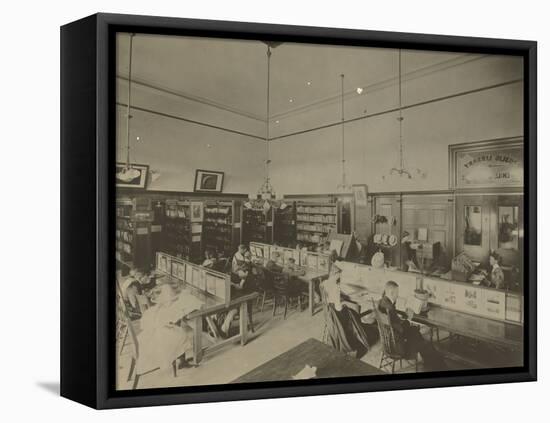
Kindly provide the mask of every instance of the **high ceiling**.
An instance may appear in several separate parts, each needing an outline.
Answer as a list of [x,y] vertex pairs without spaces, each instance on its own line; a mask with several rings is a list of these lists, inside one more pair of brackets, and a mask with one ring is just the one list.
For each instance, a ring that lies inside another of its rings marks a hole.
[[[266,119],[266,88],[267,72],[266,45],[258,41],[225,40],[137,34],[133,42],[133,80],[140,82],[256,119]],[[348,47],[284,43],[273,49],[271,64],[271,118],[275,120],[279,116],[332,99],[337,99],[340,92],[340,74],[345,74],[345,91],[351,95],[360,87],[369,87],[395,80],[398,73],[398,51],[390,49]],[[466,54],[413,51],[402,51],[402,73],[408,74],[465,60]],[[118,38],[118,55],[117,74],[124,79],[128,74],[129,34],[120,34]]]

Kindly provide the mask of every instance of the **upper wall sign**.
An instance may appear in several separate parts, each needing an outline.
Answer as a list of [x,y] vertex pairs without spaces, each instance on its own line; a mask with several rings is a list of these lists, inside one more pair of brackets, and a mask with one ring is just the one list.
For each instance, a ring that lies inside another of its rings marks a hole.
[[449,145],[449,184],[451,189],[486,188],[495,188],[504,187],[523,188],[524,182],[524,151],[522,138],[513,138],[488,141]]

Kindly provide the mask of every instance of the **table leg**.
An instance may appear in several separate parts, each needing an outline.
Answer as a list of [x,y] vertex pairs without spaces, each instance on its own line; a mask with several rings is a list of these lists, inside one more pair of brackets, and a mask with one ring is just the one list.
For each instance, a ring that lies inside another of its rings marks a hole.
[[247,302],[243,302],[240,306],[240,313],[239,322],[240,328],[241,346],[245,345],[247,341],[248,327],[247,322],[248,324],[248,309]]
[[309,292],[309,307],[310,313],[313,317],[314,311],[314,280],[309,280],[308,286]]
[[202,359],[202,317],[196,317],[193,321],[193,341],[194,365],[198,365]]

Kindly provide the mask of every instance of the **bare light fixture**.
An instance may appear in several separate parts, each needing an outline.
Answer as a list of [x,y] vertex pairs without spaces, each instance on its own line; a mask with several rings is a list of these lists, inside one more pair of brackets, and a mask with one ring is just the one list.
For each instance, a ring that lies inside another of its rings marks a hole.
[[352,189],[351,185],[348,184],[346,180],[346,167],[345,144],[345,125],[344,102],[344,74],[340,74],[341,82],[341,155],[342,177],[341,182],[337,186],[337,193],[351,193]]
[[265,137],[266,147],[265,172],[265,177],[263,183],[258,191],[258,198],[265,200],[275,199],[276,193],[270,181],[270,166],[271,162],[270,157],[270,133],[269,129],[270,115],[270,83],[271,61],[271,56],[272,54],[271,49],[276,47],[281,43],[270,43],[266,42],[267,48],[267,88],[266,117],[265,121],[266,125],[266,133]]
[[357,94],[359,94],[359,95],[363,93],[363,89],[362,87],[358,87],[356,90]]
[[[126,135],[126,161],[125,166],[116,176],[120,181],[128,182],[140,176],[141,172],[137,169],[133,168],[130,161],[130,120],[132,119],[131,110],[132,75],[133,43],[134,34],[130,34],[129,43],[129,53],[128,76],[127,110]],[[139,136],[135,138],[139,141]]]
[[[402,110],[403,106],[402,101],[402,50],[398,49],[398,90],[399,106],[397,119],[399,123],[399,167],[393,167],[389,172],[389,176],[395,176],[402,178],[412,179],[417,176],[426,177],[426,173],[418,168],[411,170],[407,169],[405,165],[403,142],[403,121]],[[387,179],[386,175],[382,175],[383,180]]]

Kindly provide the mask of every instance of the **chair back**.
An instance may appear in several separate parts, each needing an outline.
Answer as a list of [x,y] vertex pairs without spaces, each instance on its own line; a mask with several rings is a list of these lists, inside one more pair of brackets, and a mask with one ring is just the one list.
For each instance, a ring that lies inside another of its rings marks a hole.
[[284,273],[274,272],[270,272],[272,276],[273,285],[273,289],[276,295],[285,296],[289,294],[289,283],[290,279],[288,274]]
[[329,308],[328,294],[325,289],[322,281],[319,285],[319,291],[320,289],[322,307],[324,315],[325,321],[326,322],[328,322],[328,306]]
[[231,270],[231,259],[229,258],[222,258],[218,259],[213,267],[213,270],[219,271],[219,272],[228,274]]
[[[116,324],[117,342],[121,342],[124,337],[125,332],[127,331],[132,343],[131,342],[132,350],[132,354],[137,361],[139,352],[137,336],[133,327],[126,304],[124,300],[118,280],[117,279],[116,284],[117,289],[116,296],[117,305],[116,310],[116,318],[117,316]],[[121,350],[117,346],[117,350]]]
[[391,325],[389,317],[387,314],[383,313],[378,309],[378,306],[373,299],[374,310],[376,318],[378,328],[384,351],[388,356],[399,356],[400,354],[395,333]]

